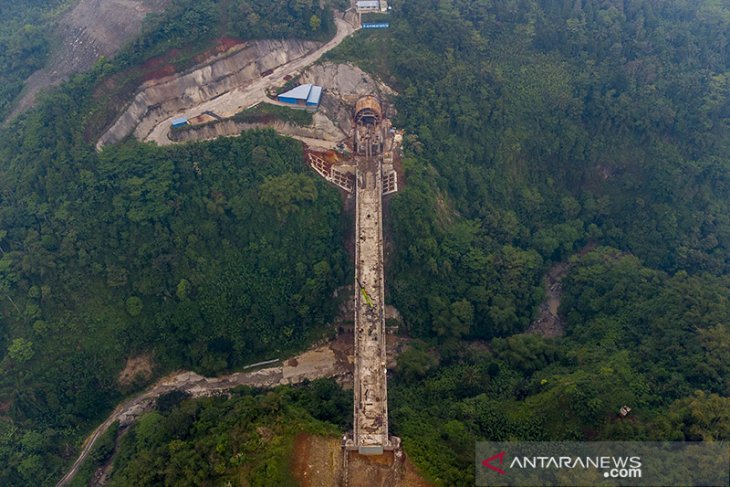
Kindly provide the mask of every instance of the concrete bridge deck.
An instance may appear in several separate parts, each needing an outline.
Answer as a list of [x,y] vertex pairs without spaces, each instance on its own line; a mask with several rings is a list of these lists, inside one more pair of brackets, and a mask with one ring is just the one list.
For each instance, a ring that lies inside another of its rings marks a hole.
[[382,225],[382,190],[381,156],[369,157],[357,157],[356,198],[356,277],[354,393],[354,444],[361,452],[378,453],[389,447],[388,421],[387,412],[386,352],[384,308],[383,244]]

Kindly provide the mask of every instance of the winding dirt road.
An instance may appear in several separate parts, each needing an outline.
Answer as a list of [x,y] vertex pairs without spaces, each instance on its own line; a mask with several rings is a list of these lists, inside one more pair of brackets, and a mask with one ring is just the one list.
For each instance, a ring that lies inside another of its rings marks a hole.
[[208,378],[189,371],[179,372],[160,379],[144,392],[123,402],[115,408],[108,418],[87,437],[77,458],[65,476],[58,482],[57,487],[63,487],[71,482],[99,439],[115,421],[119,421],[120,426],[127,426],[136,421],[139,416],[155,408],[157,400],[162,394],[173,391],[184,391],[195,397],[219,395],[237,386],[268,388],[286,384],[296,384],[309,380],[331,377],[337,377],[343,380],[351,380],[352,368],[352,336],[342,335],[338,339],[303,353],[278,365],[249,372],[238,372],[215,378]]
[[182,117],[192,118],[206,111],[211,111],[224,118],[230,117],[243,110],[264,101],[268,100],[266,93],[267,88],[283,84],[285,76],[291,76],[320,59],[322,55],[336,47],[348,37],[358,30],[355,26],[337,15],[334,20],[338,31],[331,40],[316,50],[307,55],[276,68],[272,74],[247,85],[228,92],[214,99],[202,103],[183,112],[162,121],[156,125],[144,139],[146,141],[153,141],[160,145],[168,145],[174,143],[168,136],[173,118]]

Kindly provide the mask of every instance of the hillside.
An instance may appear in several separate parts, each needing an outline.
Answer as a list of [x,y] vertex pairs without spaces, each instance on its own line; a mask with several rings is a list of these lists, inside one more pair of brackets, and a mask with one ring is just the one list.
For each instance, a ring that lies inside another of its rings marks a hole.
[[0,121],[5,120],[9,114],[14,101],[23,88],[25,80],[35,71],[43,67],[47,61],[51,48],[47,31],[47,26],[62,13],[69,3],[63,0],[47,1],[39,1],[29,0],[24,2],[3,2],[0,6],[0,62]]
[[14,108],[8,119],[12,119],[32,106],[40,92],[59,84],[73,74],[90,69],[100,56],[112,57],[130,41],[139,35],[143,25],[143,21],[148,14],[161,12],[170,0],[81,0],[64,14],[52,22],[50,31],[43,34],[49,45],[49,54],[44,66],[31,74],[25,81],[22,96],[14,102]]
[[[354,62],[395,88],[396,125],[405,130],[404,186],[386,205],[388,300],[402,313],[399,333],[412,338],[389,379],[390,427],[415,465],[436,485],[471,485],[475,440],[730,440],[730,185],[730,10],[718,1],[615,0],[490,2],[393,0],[389,29],[358,34],[327,55],[331,62]],[[351,282],[352,264],[344,243],[352,230],[341,195],[302,164],[301,144],[268,131],[249,131],[238,137],[164,147],[127,140],[97,152],[93,146],[160,58],[182,70],[223,38],[325,40],[335,29],[329,8],[345,2],[271,1],[178,2],[114,59],[72,78],[0,134],[0,485],[52,485],[76,456],[82,438],[107,416],[116,403],[164,373],[184,367],[210,375],[224,373],[255,361],[291,354],[327,334],[336,310],[335,290]],[[350,393],[329,382],[271,392],[240,390],[231,399],[171,400],[128,432],[113,460],[100,453],[96,460],[113,464],[109,485],[158,485],[163,482],[291,484],[288,467],[298,431],[332,436],[349,428]],[[545,297],[544,278],[557,265],[565,269],[558,293],[549,294],[564,329],[554,339],[528,332]],[[148,364],[134,381],[118,381],[129,358]],[[633,410],[625,419],[617,414],[624,404]]]
[[[391,302],[402,312],[407,334],[423,338],[423,345],[400,357],[390,392],[392,429],[432,480],[443,485],[472,484],[473,443],[479,439],[569,440],[728,439],[730,425],[727,415],[730,370],[724,362],[730,331],[730,212],[730,101],[728,32],[730,11],[716,2],[585,1],[581,2],[455,2],[394,2],[390,30],[359,35],[330,55],[332,61],[353,61],[385,78],[400,94],[395,103],[409,148],[406,164],[407,185],[390,206],[394,251],[389,276]],[[526,333],[544,296],[543,275],[559,262],[570,268],[563,281],[560,307],[565,337],[548,339]],[[624,404],[633,411],[624,421],[617,414]]]
[[[172,44],[190,58],[209,49],[229,27],[244,37],[249,16],[255,12],[270,31],[250,31],[251,38],[267,34],[319,39],[334,31],[329,10],[299,2],[280,2],[287,14],[265,6],[269,2],[229,3],[207,11],[206,17],[191,17],[202,3],[179,1],[143,35],[112,59],[72,79],[0,133],[0,287],[3,295],[0,320],[0,485],[51,485],[74,458],[83,437],[110,412],[116,402],[162,374],[185,366],[209,375],[302,349],[323,335],[338,303],[327,299],[345,280],[348,262],[340,245],[344,228],[340,196],[301,165],[301,144],[262,130],[239,138],[163,149],[130,141],[97,153],[93,145],[103,129],[95,121],[116,116],[118,95],[127,88],[121,80],[145,76],[134,69],[157,56],[168,56]],[[119,378],[130,358],[148,362],[137,377]],[[315,33],[308,22],[317,13],[324,20]],[[106,83],[110,78],[118,82],[113,89]]]

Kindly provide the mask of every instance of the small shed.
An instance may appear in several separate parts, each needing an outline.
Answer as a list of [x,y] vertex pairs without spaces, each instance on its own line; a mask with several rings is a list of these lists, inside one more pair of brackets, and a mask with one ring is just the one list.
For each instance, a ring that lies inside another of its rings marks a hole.
[[179,128],[188,125],[189,123],[188,119],[185,117],[180,117],[178,118],[174,118],[172,121],[172,128]]

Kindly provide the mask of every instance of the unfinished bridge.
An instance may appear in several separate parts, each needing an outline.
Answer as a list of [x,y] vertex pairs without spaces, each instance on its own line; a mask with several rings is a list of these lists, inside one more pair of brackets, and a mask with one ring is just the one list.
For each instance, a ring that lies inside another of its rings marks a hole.
[[375,96],[366,96],[356,102],[353,119],[352,159],[344,163],[334,162],[323,154],[309,153],[310,164],[319,174],[356,197],[355,238],[354,395],[353,432],[345,437],[344,448],[365,455],[379,455],[399,447],[399,439],[389,436],[388,423],[386,350],[386,337],[384,307],[382,204],[383,196],[397,191],[397,175],[393,167],[393,154],[396,148],[396,138],[389,121],[384,115],[380,101]]
[[382,157],[386,136],[380,104],[374,97],[367,97],[358,101],[355,112],[354,146],[356,167],[355,321],[354,400],[353,437],[348,447],[357,448],[360,454],[381,454],[383,449],[391,446],[388,431],[386,347],[384,308],[383,240],[382,231]]

